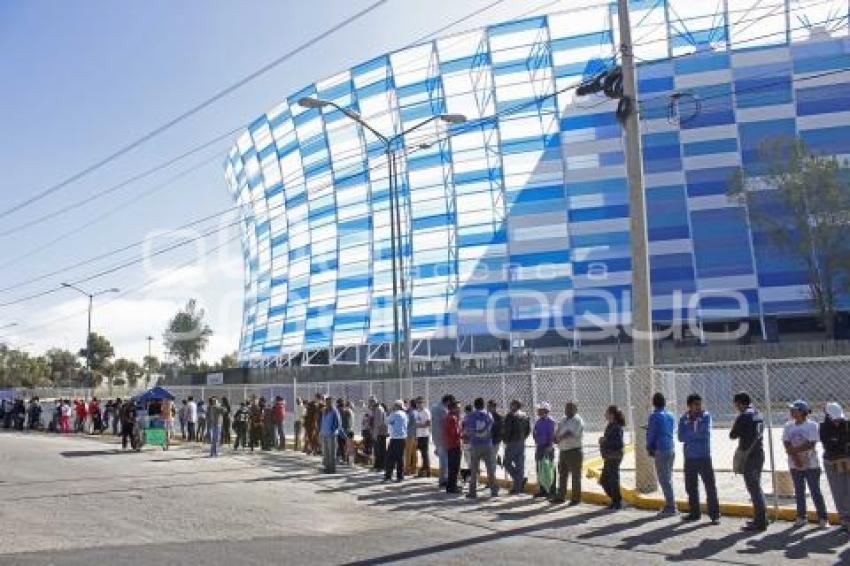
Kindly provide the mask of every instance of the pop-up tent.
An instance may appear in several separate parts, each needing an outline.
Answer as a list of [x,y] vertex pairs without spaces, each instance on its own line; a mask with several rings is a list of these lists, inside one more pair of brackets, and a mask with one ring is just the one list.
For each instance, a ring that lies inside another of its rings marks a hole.
[[147,391],[135,398],[136,401],[143,403],[154,400],[159,400],[166,399],[173,400],[175,399],[174,395],[162,387],[156,386]]

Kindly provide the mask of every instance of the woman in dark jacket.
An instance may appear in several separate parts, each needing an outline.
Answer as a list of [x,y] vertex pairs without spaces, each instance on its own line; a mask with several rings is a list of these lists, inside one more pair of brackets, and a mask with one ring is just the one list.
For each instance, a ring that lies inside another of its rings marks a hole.
[[223,410],[222,425],[222,439],[221,441],[222,445],[227,445],[231,444],[231,429],[232,423],[231,410],[231,406],[227,397],[221,397],[221,405]]
[[850,422],[846,418],[842,407],[837,403],[828,403],[826,407],[826,416],[824,422],[820,424],[819,433],[824,451],[823,455],[824,467],[838,514],[844,529],[850,531]]
[[603,469],[600,482],[607,496],[612,500],[607,509],[618,510],[622,508],[622,499],[620,487],[620,467],[623,457],[624,442],[623,438],[625,423],[624,415],[617,406],[613,405],[606,410],[605,416],[608,424],[599,442],[601,454],[604,461]]

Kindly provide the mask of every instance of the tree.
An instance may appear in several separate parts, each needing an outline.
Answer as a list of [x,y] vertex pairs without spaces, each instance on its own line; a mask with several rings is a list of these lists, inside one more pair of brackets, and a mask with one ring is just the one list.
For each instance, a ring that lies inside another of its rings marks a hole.
[[137,362],[123,358],[117,358],[113,365],[115,375],[122,376],[124,382],[132,388],[136,388],[142,375],[143,377],[144,372],[142,368]]
[[228,354],[223,355],[220,361],[216,365],[215,369],[219,369],[222,370],[230,368],[234,368],[238,366],[237,352],[233,352]]
[[80,350],[79,356],[90,361],[92,385],[97,386],[101,381],[103,376],[106,376],[105,370],[109,369],[111,359],[114,355],[114,350],[112,344],[104,337],[94,332],[89,335],[86,348]]
[[774,138],[763,142],[759,152],[761,159],[759,166],[748,173],[742,169],[736,174],[730,187],[730,196],[746,206],[753,229],[763,232],[779,252],[786,254],[805,270],[810,300],[814,306],[828,339],[834,338],[838,301],[842,291],[847,289],[850,245],[850,192],[843,175],[847,167],[834,156],[819,155],[810,151],[802,140],[790,138]]
[[57,385],[61,384],[70,385],[79,375],[80,365],[77,355],[70,351],[59,348],[53,348],[44,353],[50,367],[51,376]]
[[5,345],[0,345],[0,385],[7,387],[30,387],[52,385],[50,378],[51,373],[49,361],[43,356],[32,356],[27,352],[11,348]]
[[180,364],[184,368],[188,368],[197,363],[198,360],[208,344],[212,331],[205,321],[205,309],[198,309],[195,299],[190,299],[184,308],[178,311],[168,324],[163,336],[165,348]]

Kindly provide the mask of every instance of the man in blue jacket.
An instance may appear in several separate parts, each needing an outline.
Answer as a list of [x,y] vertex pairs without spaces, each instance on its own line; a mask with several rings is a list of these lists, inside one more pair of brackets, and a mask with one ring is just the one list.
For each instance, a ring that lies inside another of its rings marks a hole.
[[647,450],[650,457],[654,459],[657,478],[665,499],[665,505],[659,514],[664,515],[673,515],[676,511],[676,506],[674,493],[672,485],[672,474],[675,457],[674,438],[674,432],[676,424],[674,416],[666,410],[666,399],[662,393],[656,392],[652,400],[654,410],[650,415],[647,428]]
[[684,459],[685,485],[688,497],[689,512],[683,516],[683,521],[695,521],[700,519],[701,514],[698,482],[701,477],[706,493],[709,518],[714,526],[720,523],[720,510],[713,467],[712,463],[710,446],[712,422],[711,415],[702,409],[702,398],[696,394],[690,394],[687,399],[688,410],[680,419],[678,429],[678,440],[684,444]]

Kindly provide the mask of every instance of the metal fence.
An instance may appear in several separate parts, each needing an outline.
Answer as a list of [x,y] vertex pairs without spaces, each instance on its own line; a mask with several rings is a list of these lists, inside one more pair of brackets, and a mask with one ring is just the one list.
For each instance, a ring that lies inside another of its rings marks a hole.
[[[555,418],[559,417],[566,401],[575,401],[586,424],[584,441],[587,454],[596,454],[596,442],[605,425],[604,413],[608,405],[618,405],[627,417],[629,440],[645,434],[644,427],[651,400],[644,392],[661,391],[668,398],[668,409],[677,414],[685,412],[685,400],[690,393],[700,393],[705,408],[712,413],[714,421],[713,452],[720,493],[727,499],[747,501],[742,481],[731,474],[734,445],[727,435],[736,415],[731,400],[737,391],[748,391],[765,418],[766,428],[765,444],[774,502],[781,504],[788,467],[781,438],[782,426],[789,419],[788,404],[797,399],[807,399],[813,410],[813,418],[822,421],[826,402],[838,402],[850,409],[850,357],[821,357],[664,365],[657,365],[652,372],[637,373],[627,365],[533,367],[525,371],[479,375],[456,375],[421,377],[399,381],[394,379],[305,382],[292,378],[285,382],[260,384],[203,386],[168,386],[180,400],[191,395],[198,399],[227,396],[233,405],[254,395],[272,399],[278,395],[284,398],[288,407],[287,426],[290,433],[293,429],[293,409],[296,398],[309,399],[319,394],[350,400],[355,410],[357,427],[367,400],[372,396],[386,402],[423,396],[430,406],[448,392],[464,403],[470,403],[477,397],[496,400],[504,409],[513,398],[530,408],[545,400],[552,404]],[[635,485],[635,457],[632,451],[623,462],[623,486]],[[41,397],[77,397],[81,392],[40,392]],[[637,375],[647,376],[652,383],[637,383]],[[677,458],[677,467],[682,468],[681,452]]]

